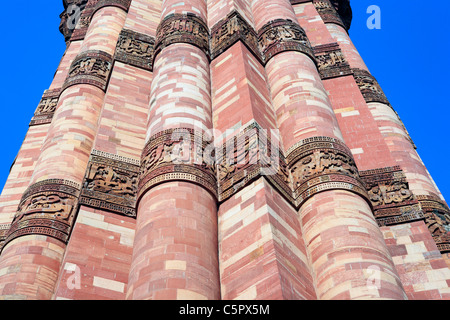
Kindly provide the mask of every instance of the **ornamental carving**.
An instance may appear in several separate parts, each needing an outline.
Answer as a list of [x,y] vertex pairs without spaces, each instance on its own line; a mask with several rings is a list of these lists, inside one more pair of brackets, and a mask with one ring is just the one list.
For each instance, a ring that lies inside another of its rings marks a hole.
[[286,157],[289,169],[293,194],[297,206],[299,206],[316,193],[327,190],[336,189],[342,189],[351,191],[360,195],[368,201],[368,196],[363,183],[359,176],[358,170],[350,150],[339,140],[327,137],[314,137],[316,138],[307,139],[294,146]]
[[81,193],[80,203],[87,206],[107,210],[130,217],[136,217],[136,200],[140,167],[138,161],[117,156],[94,150],[91,156],[88,166]]
[[78,207],[78,199],[80,191],[80,187],[75,183],[69,181],[56,179],[39,182],[33,185],[24,193],[21,201],[5,240],[5,244],[16,238],[27,235],[46,235],[57,239],[65,243],[69,242],[68,241]]
[[349,75],[352,74],[351,68],[337,43],[332,44],[319,46],[314,47],[314,50],[318,68],[320,74],[322,79],[327,79],[336,77]]
[[209,56],[209,34],[207,25],[202,19],[191,13],[185,14],[171,14],[164,18],[157,30],[155,49],[155,58],[161,51],[161,50],[170,45],[176,43],[187,43],[195,46],[201,49],[208,58]]
[[78,84],[88,84],[93,85],[105,91],[109,80],[112,66],[112,56],[104,52],[96,50],[90,50],[79,54],[70,67],[68,76],[63,87],[63,90],[70,86]]
[[[193,130],[180,128],[181,129],[169,129],[161,132],[151,137],[144,150],[141,162],[140,177],[138,198],[148,190],[156,185],[166,181],[187,181],[196,183],[204,187],[217,198],[217,185],[216,168],[214,160],[204,157],[207,153],[208,144],[202,134],[197,133]],[[210,155],[214,157],[214,151]]]
[[383,206],[387,205],[403,203],[406,201],[413,200],[413,195],[409,189],[406,182],[392,181],[386,184],[377,185],[369,190],[369,196],[372,203],[376,206]]
[[444,202],[436,195],[418,195],[417,198],[424,213],[426,217],[425,222],[432,236],[436,243],[438,248],[442,253],[446,253],[450,252],[450,210],[445,202]]
[[260,50],[262,53],[265,64],[274,56],[279,53],[286,51],[296,51],[301,52],[311,57],[315,61],[313,50],[305,32],[298,24],[290,20],[278,19],[268,23],[262,27],[258,34],[258,39]]
[[378,102],[390,105],[389,102],[377,81],[368,71],[360,69],[355,68],[352,69],[354,76],[356,82],[366,102]]
[[5,243],[7,236],[8,233],[11,226],[10,224],[1,224],[0,227],[0,253]]
[[31,121],[30,126],[35,125],[47,124],[51,122],[55,111],[59,101],[60,89],[54,90],[46,90],[35,112],[34,116]]
[[369,196],[369,198],[373,206],[375,218],[380,226],[400,224],[420,220],[424,220],[425,217],[420,207],[416,198],[411,191],[405,175],[399,166],[390,167],[360,172],[360,176],[365,183]]
[[240,41],[262,62],[262,58],[259,50],[258,37],[256,32],[244,18],[236,11],[232,11],[227,17],[216,24],[211,30],[211,38],[210,42],[211,50],[211,59],[214,59],[224,52],[238,41]]
[[257,123],[252,123],[237,135],[230,138],[223,145],[217,157],[219,200],[223,201],[242,189],[253,181],[263,176],[276,187],[287,198],[292,200],[292,193],[289,184],[289,175],[284,157],[275,138],[266,131],[261,129]]
[[123,29],[119,37],[116,50],[115,56],[115,60],[119,61],[138,67],[148,70],[152,71],[152,65],[153,61],[155,40],[151,37],[135,32],[131,30]]
[[218,157],[218,169],[219,197],[220,201],[224,201],[253,181],[263,177],[275,187],[294,208],[299,208],[305,201],[318,192],[336,189],[344,189],[358,194],[368,201],[368,195],[363,183],[359,177],[357,168],[350,151],[343,143],[335,139],[326,137],[317,137],[302,141],[290,149],[287,156],[279,149],[272,136],[269,140],[267,134],[255,124],[248,128],[242,133],[231,140],[232,152],[226,151],[230,149],[230,140],[225,144],[221,153],[223,157]]
[[324,22],[325,23],[334,23],[340,25],[345,28],[345,26],[340,16],[333,5],[331,4],[329,0],[313,0],[313,3],[316,9]]

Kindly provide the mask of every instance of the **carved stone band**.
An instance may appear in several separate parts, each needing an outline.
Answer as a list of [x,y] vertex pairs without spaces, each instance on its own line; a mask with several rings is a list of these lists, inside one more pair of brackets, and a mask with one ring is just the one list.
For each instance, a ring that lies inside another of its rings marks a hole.
[[258,34],[258,40],[260,49],[265,63],[266,63],[274,56],[285,51],[297,51],[306,54],[315,62],[315,57],[310,43],[304,30],[296,23],[290,20],[278,19],[268,23],[262,27]]
[[[249,127],[233,139],[232,149],[229,140],[223,148],[222,155],[227,155],[227,159],[218,157],[218,169],[219,197],[220,201],[224,201],[247,186],[251,182],[262,177],[271,183],[288,202],[297,209],[307,200],[316,193],[328,190],[341,189],[350,191],[359,194],[370,204],[369,198],[363,182],[359,177],[357,168],[350,151],[343,143],[336,139],[325,137],[317,137],[301,141],[290,149],[286,157],[277,144],[277,137],[270,136],[256,124]],[[231,154],[224,149],[232,150]]]
[[113,57],[107,53],[96,50],[90,50],[82,53],[75,58],[70,68],[68,76],[63,86],[62,91],[71,86],[79,84],[89,84],[97,87],[105,91],[106,91],[108,81],[111,73]]
[[315,137],[313,138],[304,140],[296,145],[289,153],[286,157],[292,188],[296,206],[299,207],[307,200],[316,193],[328,190],[338,189],[347,190],[358,194],[371,204],[366,191],[364,185],[359,176],[358,170],[353,158],[351,151],[346,147],[344,143],[336,139],[327,137]]
[[332,23],[337,24],[341,26],[346,29],[346,27],[337,11],[336,10],[329,0],[313,0],[313,3],[316,9],[324,22],[325,23]]
[[292,201],[292,193],[289,183],[289,179],[284,156],[279,146],[278,137],[274,136],[262,128],[255,122],[224,143],[220,152],[218,152],[217,159],[219,201],[224,201],[244,188],[253,181],[262,177],[266,177],[288,200]]
[[354,76],[355,80],[366,102],[378,102],[386,104],[390,104],[388,100],[376,79],[367,71],[360,69],[354,68],[352,69]]
[[335,43],[324,45],[313,47],[317,63],[318,70],[323,80],[336,77],[351,75],[352,71],[339,46],[337,43]]
[[45,91],[39,104],[31,121],[30,126],[45,124],[51,123],[54,113],[58,104],[60,94],[61,90],[59,88],[54,90],[47,90]]
[[258,36],[255,30],[250,25],[238,12],[234,10],[229,15],[214,26],[211,30],[210,44],[211,50],[211,59],[214,59],[224,52],[238,41],[241,41],[262,63],[262,57],[260,51],[259,51]]
[[91,156],[81,193],[80,204],[100,209],[105,209],[123,215],[131,217],[136,217],[136,200],[140,166],[139,162],[94,150]]
[[203,187],[217,198],[217,188],[216,167],[214,162],[205,161],[204,156],[206,154],[207,143],[202,134],[199,134],[190,129],[168,129],[151,137],[144,150],[141,162],[140,179],[138,191],[138,200],[151,188],[161,183],[169,181],[187,181],[195,183]]
[[377,221],[380,226],[393,225],[426,219],[420,207],[416,198],[409,189],[409,185],[405,175],[399,166],[391,167],[365,171],[360,171],[360,177],[364,182],[374,209],[374,214]]
[[171,14],[164,18],[158,28],[157,32],[155,48],[155,57],[166,47],[172,44],[179,43],[187,43],[195,46],[201,49],[209,59],[209,34],[207,24],[199,17],[191,13],[186,14]]
[[116,50],[114,59],[118,61],[132,65],[147,70],[152,71],[153,66],[154,48],[155,42],[154,38],[145,35],[131,30],[123,29],[119,37]]
[[24,194],[10,228],[6,236],[5,245],[16,238],[28,235],[46,235],[67,243],[74,221],[78,206],[78,199],[80,192],[80,186],[75,183],[64,180],[53,179],[40,182],[31,186]]
[[424,213],[426,217],[425,221],[427,226],[435,241],[440,252],[445,253],[450,253],[450,210],[446,204],[436,195],[417,195],[417,198]]

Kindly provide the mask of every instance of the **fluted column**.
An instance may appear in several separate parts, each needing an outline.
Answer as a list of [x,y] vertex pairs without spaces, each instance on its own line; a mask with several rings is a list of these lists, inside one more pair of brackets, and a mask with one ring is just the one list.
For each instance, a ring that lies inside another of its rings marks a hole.
[[[263,52],[273,102],[278,121],[281,137],[300,206],[299,215],[314,279],[318,299],[392,298],[401,300],[405,296],[398,276],[380,231],[376,223],[357,173],[357,169],[350,151],[345,145],[335,116],[317,70],[310,44],[303,30],[297,23],[296,17],[289,0],[266,1],[262,0],[254,0],[252,4],[255,25],[259,33],[260,46]],[[367,286],[371,268],[379,269],[380,286],[375,289]]]
[[[88,32],[78,55],[74,60],[62,90],[52,123],[45,140],[28,189],[24,194],[6,241],[0,260],[0,268],[2,276],[0,280],[0,297],[7,299],[52,299],[63,256],[77,212],[80,189],[96,134],[98,119],[102,106],[117,40],[126,18],[126,12],[121,3],[103,1],[96,6]],[[109,29],[105,33],[105,25]]]
[[213,166],[202,164],[201,158],[205,145],[202,140],[205,131],[212,128],[209,63],[208,56],[208,35],[206,1],[193,0],[182,3],[172,0],[165,0],[162,7],[162,15],[155,46],[155,56],[148,130],[148,140],[141,162],[141,180],[139,188],[136,235],[127,298],[132,300],[157,299],[220,299],[220,289],[218,272],[216,179]]

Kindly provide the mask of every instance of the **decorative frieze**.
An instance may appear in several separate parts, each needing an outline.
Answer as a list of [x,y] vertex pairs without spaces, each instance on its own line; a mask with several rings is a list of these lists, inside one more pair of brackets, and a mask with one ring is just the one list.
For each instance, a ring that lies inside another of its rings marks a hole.
[[123,215],[131,217],[136,217],[136,200],[140,167],[139,162],[129,159],[94,150],[91,155],[81,193],[80,204],[100,209],[103,209]]
[[231,141],[234,148],[230,154],[229,140],[221,153],[229,158],[218,157],[218,165],[219,199],[223,201],[242,189],[254,180],[263,177],[273,185],[288,202],[297,209],[314,194],[327,190],[341,189],[350,191],[359,194],[369,202],[367,193],[363,183],[359,177],[357,168],[350,151],[344,144],[336,139],[325,137],[317,137],[305,140],[300,142],[289,150],[286,157],[278,145],[278,141],[272,137],[267,137],[267,133],[255,125],[249,127]]
[[367,71],[360,69],[354,68],[352,69],[354,76],[355,80],[364,98],[367,103],[372,102],[378,102],[386,104],[390,104],[388,100],[376,79]]
[[113,57],[107,53],[97,50],[90,50],[82,53],[75,58],[70,68],[69,73],[62,90],[65,90],[67,87],[79,84],[89,84],[97,87],[105,91],[108,83],[112,67]]
[[262,60],[261,54],[259,50],[258,36],[255,30],[251,26],[238,12],[234,10],[224,19],[217,23],[211,30],[210,42],[211,52],[211,59],[213,60],[232,46],[238,41],[241,41],[261,62]]
[[9,230],[11,227],[11,225],[9,224],[1,224],[0,227],[0,252],[1,252],[6,240]]
[[54,90],[47,90],[45,91],[39,104],[31,121],[30,126],[45,124],[51,123],[53,116],[59,101],[60,89],[56,89]]
[[210,192],[217,198],[217,181],[216,166],[213,159],[215,150],[211,150],[211,158],[205,157],[208,153],[208,143],[202,133],[198,133],[191,129],[178,128],[163,131],[151,137],[144,149],[141,162],[140,177],[138,192],[138,199],[151,188],[161,183],[168,181],[189,181],[200,185]]
[[117,45],[114,59],[118,61],[151,71],[153,67],[154,48],[155,42],[154,38],[131,30],[123,29],[119,37]]
[[336,139],[328,137],[313,137],[315,138],[305,139],[292,147],[286,157],[289,173],[291,177],[292,188],[296,206],[299,207],[309,198],[315,194],[327,190],[339,189],[351,191],[358,194],[368,201],[368,196],[363,183],[359,177],[359,173],[351,152],[344,143]]
[[339,46],[337,43],[335,43],[324,45],[313,47],[316,59],[319,72],[323,80],[336,77],[351,75],[352,71]]
[[185,14],[171,14],[164,18],[157,30],[155,49],[155,57],[166,47],[175,43],[187,43],[195,46],[202,50],[208,58],[209,56],[209,33],[207,25],[201,18],[191,13]]
[[419,203],[416,198],[410,190],[406,177],[404,173],[398,165],[394,167],[390,167],[360,172],[360,176],[365,183],[369,196],[371,202],[373,206],[375,218],[380,226],[393,225],[425,219],[425,216],[420,207]]
[[13,221],[5,239],[5,245],[16,238],[27,235],[46,235],[67,243],[75,218],[78,208],[78,200],[80,192],[80,186],[73,182],[65,180],[53,179],[40,182],[33,185],[24,193]]
[[288,199],[292,201],[292,192],[289,183],[289,177],[284,156],[279,147],[279,142],[275,136],[264,130],[255,122],[254,122],[238,134],[228,139],[217,153],[218,188],[219,192],[219,200],[223,201],[230,197],[244,188],[253,181],[263,176],[270,182]]
[[266,63],[275,55],[285,51],[296,51],[301,52],[309,56],[315,62],[315,57],[310,43],[304,30],[296,23],[288,19],[277,19],[268,23],[262,27],[258,34],[258,39],[260,50],[262,54],[264,62]]
[[313,0],[313,3],[316,9],[324,22],[325,23],[332,23],[340,25],[345,28],[346,27],[343,22],[340,16],[334,7],[329,0]]
[[450,252],[450,210],[446,204],[436,195],[418,195],[417,198],[423,211],[425,214],[426,218],[425,222],[432,236],[436,243],[438,248],[442,253],[446,253]]

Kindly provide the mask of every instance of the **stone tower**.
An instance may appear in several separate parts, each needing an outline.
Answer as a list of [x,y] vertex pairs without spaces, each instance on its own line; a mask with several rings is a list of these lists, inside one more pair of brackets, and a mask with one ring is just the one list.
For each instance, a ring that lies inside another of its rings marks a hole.
[[409,134],[348,36],[352,15],[349,0],[163,0],[65,0],[60,29],[68,46],[48,90],[44,92],[0,199],[0,299],[132,299],[213,299],[450,299],[450,210],[418,155]]

